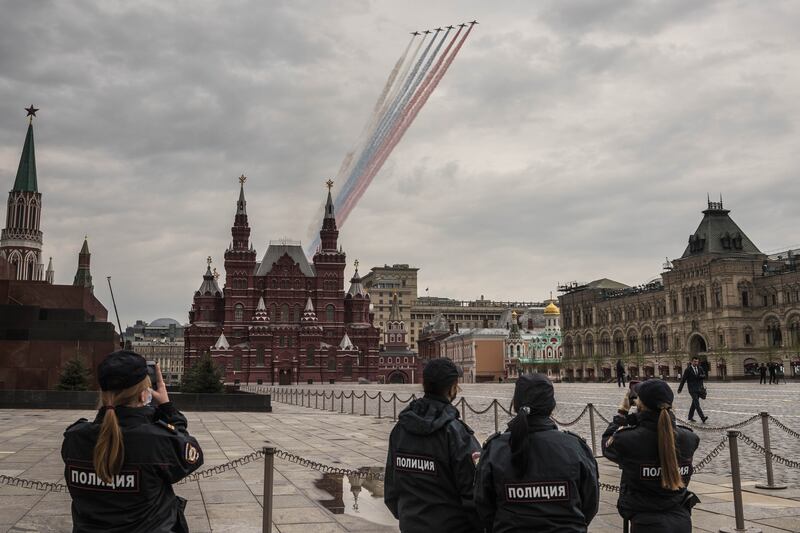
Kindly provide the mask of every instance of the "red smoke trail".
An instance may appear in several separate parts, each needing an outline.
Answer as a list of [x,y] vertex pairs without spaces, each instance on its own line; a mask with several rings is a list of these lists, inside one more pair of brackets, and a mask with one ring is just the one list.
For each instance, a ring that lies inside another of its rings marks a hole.
[[370,165],[357,187],[350,195],[342,213],[345,218],[363,194],[394,148],[398,144],[402,137],[440,81],[452,63],[473,28],[471,25],[449,57],[445,61],[443,65],[425,91],[417,101],[413,109],[406,111],[400,125],[394,130],[392,135]]

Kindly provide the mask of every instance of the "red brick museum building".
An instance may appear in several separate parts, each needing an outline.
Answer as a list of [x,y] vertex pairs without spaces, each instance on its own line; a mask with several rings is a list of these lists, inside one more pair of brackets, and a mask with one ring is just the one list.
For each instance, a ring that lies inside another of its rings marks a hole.
[[195,293],[189,316],[190,325],[185,329],[185,369],[189,368],[204,354],[210,354],[213,360],[224,368],[226,383],[275,384],[340,381],[355,381],[363,377],[373,382],[383,375],[378,360],[379,330],[373,326],[369,296],[361,283],[357,268],[346,293],[344,274],[347,256],[338,245],[338,232],[329,185],[328,196],[320,234],[320,245],[310,263],[299,242],[271,241],[260,262],[251,243],[242,177],[232,232],[232,241],[224,255],[225,283],[221,289],[209,263],[201,285]]

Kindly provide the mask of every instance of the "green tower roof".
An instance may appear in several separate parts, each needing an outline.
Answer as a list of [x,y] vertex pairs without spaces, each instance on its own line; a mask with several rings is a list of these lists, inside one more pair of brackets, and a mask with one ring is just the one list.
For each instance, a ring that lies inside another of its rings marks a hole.
[[33,133],[32,123],[30,123],[27,132],[13,190],[18,191],[38,192]]

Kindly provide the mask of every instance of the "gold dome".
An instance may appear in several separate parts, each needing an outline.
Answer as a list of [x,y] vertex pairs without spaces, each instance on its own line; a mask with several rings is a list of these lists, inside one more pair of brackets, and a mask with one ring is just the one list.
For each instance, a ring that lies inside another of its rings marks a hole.
[[554,301],[550,300],[552,301],[545,307],[544,312],[545,315],[560,315],[560,309],[555,305]]

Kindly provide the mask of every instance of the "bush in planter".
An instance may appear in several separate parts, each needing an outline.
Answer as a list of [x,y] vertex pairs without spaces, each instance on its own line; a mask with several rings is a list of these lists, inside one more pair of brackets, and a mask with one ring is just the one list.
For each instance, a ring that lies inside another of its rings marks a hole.
[[85,391],[89,390],[89,377],[90,373],[88,369],[80,358],[77,357],[68,361],[63,367],[57,387],[58,390],[67,391]]
[[181,392],[188,393],[224,393],[223,378],[223,372],[221,368],[214,363],[210,355],[204,354],[194,366],[184,373],[181,385]]

